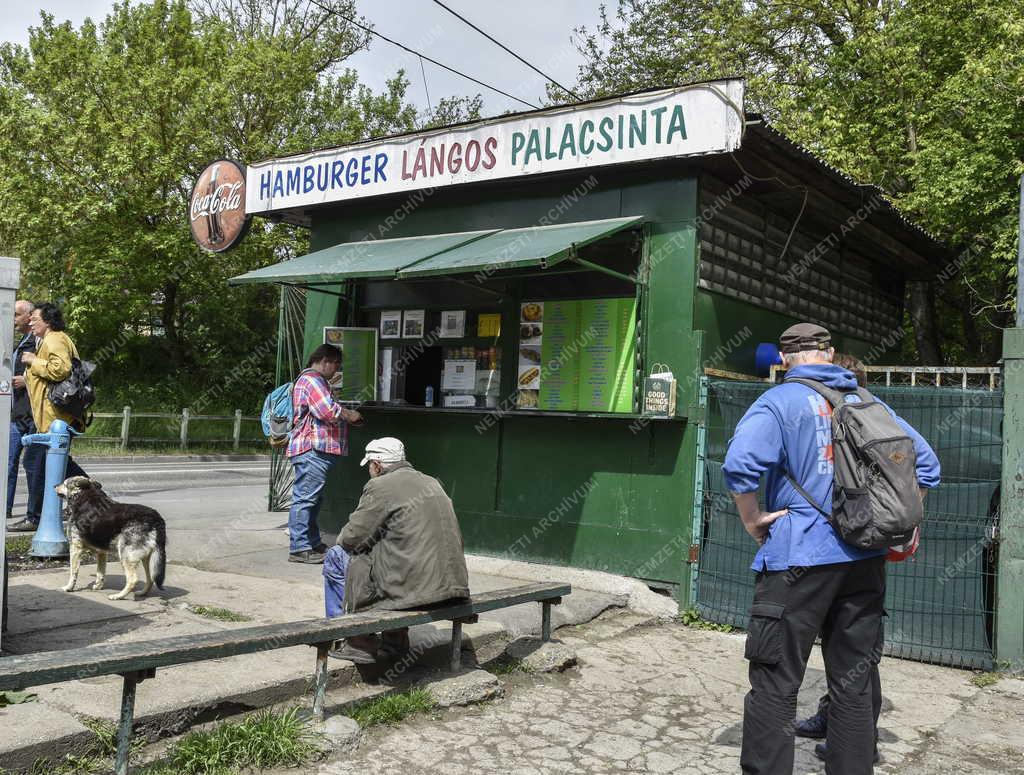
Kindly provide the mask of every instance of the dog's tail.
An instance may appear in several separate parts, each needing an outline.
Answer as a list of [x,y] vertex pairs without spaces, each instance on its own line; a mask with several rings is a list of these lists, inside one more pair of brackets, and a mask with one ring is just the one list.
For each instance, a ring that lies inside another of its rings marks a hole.
[[163,589],[166,567],[166,530],[164,522],[160,522],[156,528],[156,547],[152,554],[151,559],[153,570],[153,579],[156,585],[159,589]]

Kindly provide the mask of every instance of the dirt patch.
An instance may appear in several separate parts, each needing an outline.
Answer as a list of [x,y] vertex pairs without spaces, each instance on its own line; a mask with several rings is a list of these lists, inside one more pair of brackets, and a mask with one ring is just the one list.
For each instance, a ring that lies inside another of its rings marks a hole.
[[[29,571],[42,570],[49,570],[68,566],[69,562],[68,558],[40,558],[29,556],[33,533],[16,533],[7,537],[6,546],[6,563],[11,575]],[[84,552],[82,561],[84,565],[96,561],[90,552]]]

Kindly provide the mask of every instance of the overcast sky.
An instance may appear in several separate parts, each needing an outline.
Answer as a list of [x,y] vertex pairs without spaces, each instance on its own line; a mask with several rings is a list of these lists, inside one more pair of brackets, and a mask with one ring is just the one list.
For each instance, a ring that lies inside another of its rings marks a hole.
[[[516,96],[537,104],[544,94],[544,79],[430,0],[357,0],[359,11],[380,33]],[[600,0],[518,0],[514,4],[503,0],[443,0],[447,4],[564,85],[572,89],[581,58],[571,43],[572,29],[581,25],[592,27],[597,23]],[[425,62],[426,84],[421,73],[419,59],[375,37],[369,51],[360,52],[349,61],[366,84],[377,90],[401,67],[412,82],[407,96],[421,111],[427,108],[427,90],[433,103],[441,96],[482,94],[485,117],[527,107]],[[76,27],[87,17],[100,22],[113,4],[110,0],[45,0],[41,2],[0,0],[0,39],[27,44],[29,27],[38,24],[41,9],[61,20],[70,19]]]

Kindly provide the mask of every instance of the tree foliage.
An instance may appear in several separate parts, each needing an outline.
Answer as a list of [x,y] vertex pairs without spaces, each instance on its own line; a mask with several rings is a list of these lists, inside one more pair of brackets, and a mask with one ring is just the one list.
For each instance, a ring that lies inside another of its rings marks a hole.
[[[78,30],[45,14],[26,47],[3,45],[0,55],[0,250],[23,259],[23,293],[34,299],[54,299],[64,304],[71,331],[83,355],[101,358],[99,376],[110,400],[115,384],[135,393],[117,397],[137,403],[142,384],[159,385],[153,399],[175,400],[212,382],[228,380],[241,362],[260,374],[272,374],[277,318],[277,291],[272,287],[228,288],[225,279],[307,249],[305,231],[259,220],[239,248],[215,256],[202,252],[191,240],[186,212],[191,183],[210,160],[226,156],[242,163],[414,128],[418,117],[405,98],[407,82],[400,70],[379,94],[360,84],[355,72],[343,66],[347,56],[368,44],[365,33],[344,19],[356,15],[354,0],[331,0],[331,12],[301,0],[156,0],[147,4],[119,2],[100,25],[87,20]],[[249,380],[236,380],[223,394],[224,402],[253,407],[263,389]]]
[[1017,181],[1024,168],[1024,5],[996,0],[622,0],[612,15],[605,9],[595,30],[578,29],[578,46],[585,59],[579,73],[579,87],[591,96],[733,75],[746,76],[748,108],[763,114],[785,133],[861,181],[878,184],[911,217],[971,257],[949,282],[934,284],[913,303],[927,305],[934,294],[942,308],[936,316],[922,309],[924,327],[933,321],[949,362],[993,362],[1000,350],[998,328],[1008,325],[1015,274]]

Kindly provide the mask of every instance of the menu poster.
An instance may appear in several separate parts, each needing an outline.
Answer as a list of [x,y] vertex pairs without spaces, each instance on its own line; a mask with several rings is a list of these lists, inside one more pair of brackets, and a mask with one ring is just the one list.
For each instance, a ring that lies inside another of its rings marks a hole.
[[525,302],[521,304],[520,323],[520,344],[540,344],[542,339],[543,331],[544,302]]
[[401,338],[401,332],[402,312],[399,310],[381,311],[379,331],[381,339],[394,339]]
[[362,402],[375,400],[377,387],[377,329],[369,328],[324,327],[324,343],[333,345],[342,350],[343,356],[342,368],[333,382],[332,387],[341,401]]
[[544,377],[538,396],[538,408],[555,411],[575,411],[578,403],[579,357],[579,301],[550,301],[545,304],[545,329],[540,352],[540,361],[544,366]]
[[629,413],[633,411],[633,398],[635,375],[635,323],[636,303],[634,298],[588,300],[580,302],[580,336],[588,340],[582,349],[579,365],[580,373],[578,410],[583,411]]
[[465,310],[454,310],[452,311],[442,311],[441,316],[441,326],[439,336],[442,338],[463,338],[465,335],[465,330],[466,314]]
[[422,338],[424,333],[425,310],[406,310],[403,314],[403,320],[402,337],[407,338]]

